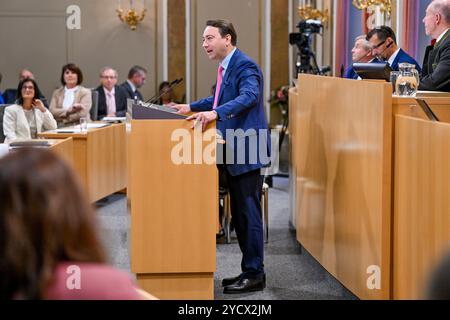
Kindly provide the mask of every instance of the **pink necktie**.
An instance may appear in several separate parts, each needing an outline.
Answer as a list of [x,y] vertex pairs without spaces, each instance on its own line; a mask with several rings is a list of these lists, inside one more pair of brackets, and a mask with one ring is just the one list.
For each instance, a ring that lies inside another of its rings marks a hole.
[[115,114],[116,110],[115,101],[115,97],[111,92],[107,92],[107,115],[114,114]]
[[222,73],[224,69],[221,64],[220,66],[219,64],[217,79],[215,95],[213,107],[213,110],[217,108],[218,103],[218,99],[220,91],[223,78],[223,77]]

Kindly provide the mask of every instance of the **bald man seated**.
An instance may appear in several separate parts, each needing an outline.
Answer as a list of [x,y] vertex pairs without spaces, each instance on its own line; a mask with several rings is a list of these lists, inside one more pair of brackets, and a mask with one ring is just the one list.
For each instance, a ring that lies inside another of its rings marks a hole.
[[436,40],[435,44],[427,47],[423,64],[423,68],[420,81],[419,90],[434,91],[439,91],[450,92],[450,0],[433,0],[426,10],[426,15],[423,21],[425,28],[426,34]]
[[[5,104],[14,104],[18,98],[17,89],[18,88],[9,88],[11,89],[6,89],[4,93],[3,94],[3,99]],[[19,84],[22,80],[30,78],[34,80],[35,78],[33,74],[30,70],[26,69],[22,69],[19,75]],[[43,103],[46,108],[48,108],[48,102],[44,95],[39,90],[38,94],[39,98]]]
[[[372,55],[372,48],[370,44],[366,39],[366,35],[360,35],[355,40],[355,44],[351,52],[352,54],[352,63],[365,63],[380,62]],[[353,65],[347,69],[344,77],[348,79],[360,79],[360,78],[353,69]]]

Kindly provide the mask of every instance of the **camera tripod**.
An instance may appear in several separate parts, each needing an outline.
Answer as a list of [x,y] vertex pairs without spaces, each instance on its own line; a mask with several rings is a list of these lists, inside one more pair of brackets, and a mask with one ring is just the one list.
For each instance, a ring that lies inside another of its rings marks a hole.
[[[315,52],[308,46],[304,46],[306,47],[299,48],[298,56],[296,66],[296,78],[299,73],[306,74],[323,75],[331,69],[329,67],[319,68]],[[311,62],[312,59],[312,64]]]

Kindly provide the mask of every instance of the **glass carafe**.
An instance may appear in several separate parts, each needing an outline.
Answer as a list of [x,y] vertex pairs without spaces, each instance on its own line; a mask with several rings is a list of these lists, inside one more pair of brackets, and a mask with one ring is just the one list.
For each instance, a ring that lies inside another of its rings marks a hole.
[[396,94],[399,96],[415,96],[417,92],[419,83],[419,73],[414,64],[404,63],[399,63],[399,69],[400,73],[397,79],[396,84]]

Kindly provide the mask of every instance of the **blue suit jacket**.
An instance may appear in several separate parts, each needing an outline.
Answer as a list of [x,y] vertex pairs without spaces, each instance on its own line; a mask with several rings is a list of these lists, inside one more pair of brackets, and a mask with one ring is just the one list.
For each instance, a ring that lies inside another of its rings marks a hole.
[[[227,159],[225,164],[231,175],[236,176],[265,167],[270,166],[270,137],[264,111],[264,81],[262,71],[256,63],[241,51],[237,49],[233,55],[224,76],[219,94],[217,111],[218,117],[216,125],[218,131],[226,141],[226,153],[228,158],[231,152],[235,155],[231,164]],[[214,96],[194,102],[190,106],[193,112],[211,111],[214,103]],[[245,143],[245,162],[237,158],[238,151],[243,152],[242,144]],[[240,130],[245,133],[234,136],[228,135],[227,130]],[[256,149],[250,147],[249,142],[257,142]],[[260,158],[260,149],[264,156]]]
[[9,104],[14,104],[17,98],[17,90],[15,89],[6,89],[4,93],[3,92],[3,97],[4,103]]
[[402,63],[407,63],[414,64],[420,75],[421,71],[421,68],[417,61],[409,55],[402,49],[401,48],[398,54],[393,62],[391,66],[391,69],[394,71],[399,71],[399,64]]
[[353,67],[351,67],[347,69],[345,74],[344,78],[349,79],[354,79],[354,80],[358,79],[358,76],[354,70]]

